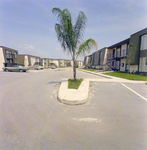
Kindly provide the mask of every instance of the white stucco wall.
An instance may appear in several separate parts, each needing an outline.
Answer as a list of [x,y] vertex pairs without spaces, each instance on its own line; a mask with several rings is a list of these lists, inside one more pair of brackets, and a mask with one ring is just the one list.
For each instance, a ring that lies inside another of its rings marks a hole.
[[138,65],[130,65],[130,73],[137,71],[138,67]]
[[57,65],[57,67],[59,67],[59,63],[58,60],[50,60],[50,63],[53,63]]
[[[126,59],[121,59],[120,70],[121,71],[125,71],[126,67]],[[122,68],[122,63],[124,63],[124,66]]]
[[71,66],[73,66],[73,61],[71,61]]
[[0,49],[0,69],[1,71],[4,66],[3,62],[4,64],[5,62],[3,52],[3,50],[1,46]]
[[146,61],[147,57],[141,57],[140,60],[139,68],[139,72],[147,72],[147,68]]
[[121,56],[126,56],[126,54],[127,44],[123,44],[125,45],[121,45]]
[[26,54],[24,58],[24,63],[25,67],[28,67],[29,64],[28,60],[28,56]]
[[33,66],[35,62],[35,57],[31,57],[30,60],[31,58],[31,66]]
[[105,52],[104,58],[103,65],[105,65],[107,61],[108,49],[106,49]]
[[33,66],[35,62],[39,62],[39,58],[33,57],[29,58],[31,59],[31,66]]
[[43,60],[42,64],[43,62],[43,67],[49,67],[48,63],[48,59],[43,59],[42,62]]
[[60,60],[60,66],[65,66],[64,60]]

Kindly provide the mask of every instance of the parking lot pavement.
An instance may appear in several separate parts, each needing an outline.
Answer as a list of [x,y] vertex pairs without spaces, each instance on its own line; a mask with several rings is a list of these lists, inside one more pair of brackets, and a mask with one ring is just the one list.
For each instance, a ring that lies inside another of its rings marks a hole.
[[[28,149],[33,150],[55,149],[62,150],[73,150],[77,149],[84,150],[96,150],[106,150],[147,150],[147,130],[146,126],[147,122],[147,102],[124,86],[119,83],[90,83],[89,101],[83,105],[74,106],[70,106],[62,104],[57,101],[57,94],[62,78],[71,78],[73,75],[72,68],[66,68],[68,69],[55,70],[49,69],[36,73],[0,73],[0,149],[5,150],[24,150]],[[82,72],[77,72],[77,76],[80,78],[100,78],[93,75]],[[144,86],[136,84],[136,89],[139,85],[143,90]],[[124,84],[131,88],[132,84]],[[143,94],[135,89],[138,93]]]
[[146,99],[147,99],[147,84],[132,84],[126,83],[125,85],[128,87],[142,96]]
[[[111,149],[123,149],[127,150],[132,149],[134,150],[141,149],[145,150],[147,147],[147,143],[144,141],[147,141],[147,108],[147,101],[146,101],[142,98],[131,91],[120,83],[91,83],[90,96],[90,100],[93,107],[98,108],[96,109],[94,114],[97,114],[98,118],[100,118],[102,124],[104,125],[100,130],[104,133],[102,134],[105,138],[105,141],[109,141],[110,147],[113,145],[114,147]],[[147,97],[147,93],[145,92],[146,88],[146,85],[142,84],[125,84],[134,90],[141,94],[145,97]],[[102,140],[102,137],[99,137],[99,140]],[[137,87],[141,89],[139,91]]]

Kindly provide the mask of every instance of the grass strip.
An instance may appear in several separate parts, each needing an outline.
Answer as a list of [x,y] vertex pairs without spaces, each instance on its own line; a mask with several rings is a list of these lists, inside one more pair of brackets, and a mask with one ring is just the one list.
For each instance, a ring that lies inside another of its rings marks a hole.
[[80,85],[83,80],[84,79],[77,79],[76,83],[74,80],[75,79],[68,79],[68,88],[71,89],[78,89]]
[[69,66],[59,66],[61,67],[57,67],[60,68],[67,68]]
[[147,81],[147,76],[134,74],[122,72],[110,72],[108,73],[103,73],[103,74],[112,76],[121,78],[130,80],[143,81]]

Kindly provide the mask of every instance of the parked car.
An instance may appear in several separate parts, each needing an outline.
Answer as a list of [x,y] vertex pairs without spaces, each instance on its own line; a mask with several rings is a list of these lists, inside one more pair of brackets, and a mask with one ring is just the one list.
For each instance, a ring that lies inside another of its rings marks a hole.
[[52,69],[56,69],[55,65],[50,65],[51,70]]
[[9,71],[13,71],[26,72],[29,68],[24,67],[24,66],[15,65],[12,67],[5,67],[1,68],[4,69],[2,70],[8,72]]
[[29,69],[32,70],[42,70],[44,68],[42,66],[36,65],[32,65],[34,66],[30,66]]

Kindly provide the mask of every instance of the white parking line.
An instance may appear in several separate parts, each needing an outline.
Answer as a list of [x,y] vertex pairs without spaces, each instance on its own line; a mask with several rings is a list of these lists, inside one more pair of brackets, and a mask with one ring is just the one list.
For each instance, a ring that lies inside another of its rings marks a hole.
[[140,97],[146,101],[147,101],[147,99],[136,92],[124,84],[122,83],[120,83],[131,91],[133,92]]

